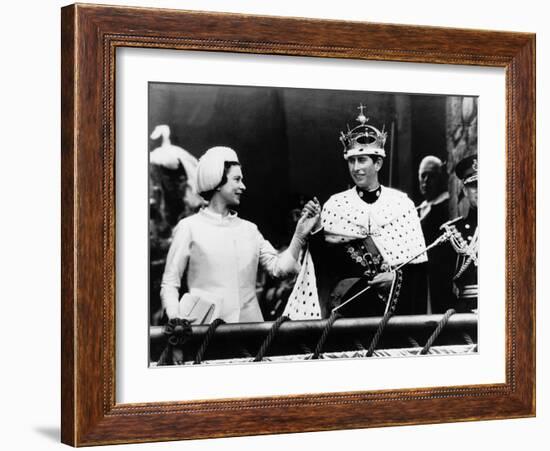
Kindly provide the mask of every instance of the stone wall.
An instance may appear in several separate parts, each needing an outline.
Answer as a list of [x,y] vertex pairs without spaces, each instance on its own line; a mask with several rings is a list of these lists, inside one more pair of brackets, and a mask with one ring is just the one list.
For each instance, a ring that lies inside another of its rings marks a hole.
[[477,97],[463,97],[449,96],[447,99],[446,111],[447,121],[447,128],[446,132],[448,157],[447,160],[447,169],[449,173],[450,215],[451,218],[461,215],[465,215],[469,208],[468,201],[462,195],[462,186],[461,182],[454,173],[455,166],[461,159],[469,155],[476,154],[478,150],[478,101]]

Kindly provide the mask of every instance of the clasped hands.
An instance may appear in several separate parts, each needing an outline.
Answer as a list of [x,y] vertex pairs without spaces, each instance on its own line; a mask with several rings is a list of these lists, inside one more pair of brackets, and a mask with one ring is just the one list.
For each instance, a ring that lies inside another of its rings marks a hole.
[[[305,240],[310,233],[318,229],[321,223],[321,215],[320,217],[321,207],[317,198],[315,197],[306,203],[302,209],[300,218],[296,227],[295,235],[302,240]],[[383,291],[388,291],[393,283],[395,275],[393,272],[381,272],[368,282],[368,285]]]
[[295,234],[300,240],[306,240],[309,234],[314,230],[319,228],[321,220],[321,206],[317,198],[315,197],[306,203],[302,209],[300,218],[297,223],[296,227]]

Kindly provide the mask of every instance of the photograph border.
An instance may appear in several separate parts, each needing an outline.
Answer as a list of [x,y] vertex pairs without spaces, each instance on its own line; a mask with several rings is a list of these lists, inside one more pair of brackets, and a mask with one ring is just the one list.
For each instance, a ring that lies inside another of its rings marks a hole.
[[[61,365],[62,402],[61,441],[74,446],[236,436],[535,416],[535,34],[248,15],[76,4],[62,8],[62,55],[61,64],[62,104],[61,159],[62,252]],[[406,389],[247,398],[126,404],[116,404],[115,301],[116,258],[115,241],[115,56],[117,47],[126,47],[300,56],[499,67],[506,69],[506,193],[502,193],[506,199],[506,381],[502,384]]]

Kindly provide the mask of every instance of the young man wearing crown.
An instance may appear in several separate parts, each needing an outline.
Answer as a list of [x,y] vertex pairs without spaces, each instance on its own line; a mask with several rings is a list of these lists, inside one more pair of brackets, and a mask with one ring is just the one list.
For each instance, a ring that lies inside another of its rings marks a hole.
[[[335,310],[345,316],[381,316],[390,308],[401,314],[425,313],[425,243],[415,206],[405,193],[380,185],[379,172],[386,156],[384,148],[386,133],[368,124],[361,105],[357,121],[361,124],[339,137],[345,149],[343,154],[355,187],[331,196],[322,208],[319,227],[309,238],[309,252],[304,258],[300,274],[284,313],[294,319],[313,317],[310,305],[314,293],[318,292],[321,314],[325,317]],[[304,214],[309,211],[313,215],[318,206],[310,201],[304,208]]]

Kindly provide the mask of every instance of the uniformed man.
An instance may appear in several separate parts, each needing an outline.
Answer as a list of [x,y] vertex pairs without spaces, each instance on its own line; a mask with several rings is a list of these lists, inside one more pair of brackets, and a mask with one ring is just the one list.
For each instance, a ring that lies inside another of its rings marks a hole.
[[456,269],[453,279],[457,301],[455,310],[465,312],[477,309],[478,295],[478,275],[477,271],[479,231],[478,226],[478,158],[476,154],[463,158],[456,166],[455,173],[462,182],[464,195],[470,205],[466,216],[453,224],[460,234],[461,241],[452,240],[451,242],[457,254]]

